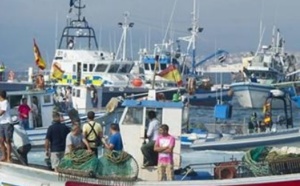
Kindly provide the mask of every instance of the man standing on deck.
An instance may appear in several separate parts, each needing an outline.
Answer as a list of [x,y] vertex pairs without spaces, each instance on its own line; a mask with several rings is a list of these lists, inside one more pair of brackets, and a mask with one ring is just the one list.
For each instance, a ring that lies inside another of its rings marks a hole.
[[57,172],[57,168],[61,159],[63,158],[65,150],[66,142],[66,137],[70,131],[68,127],[64,124],[61,123],[61,118],[59,113],[57,112],[53,112],[52,117],[53,117],[53,121],[52,125],[48,128],[45,141],[45,148],[46,156],[51,158],[51,165],[55,172]]
[[175,138],[168,133],[169,129],[168,125],[164,124],[160,126],[159,131],[160,135],[156,141],[154,148],[154,151],[158,152],[158,165],[157,169],[158,173],[158,181],[162,181],[166,174],[166,177],[169,182],[170,181],[174,179],[173,151],[175,144]]
[[21,123],[21,126],[25,129],[29,129],[29,114],[31,110],[32,109],[28,106],[27,102],[27,98],[22,98],[21,104],[18,109],[20,119]]
[[92,111],[89,111],[87,114],[88,122],[84,124],[82,129],[83,131],[83,139],[85,144],[89,144],[87,146],[87,150],[89,151],[93,151],[95,154],[97,158],[98,156],[98,146],[102,145],[101,144],[101,139],[103,135],[103,131],[101,125],[98,123],[94,121],[95,115],[96,114]]
[[11,152],[12,148],[11,143],[13,135],[14,128],[12,124],[11,123],[11,117],[9,113],[10,109],[10,106],[8,101],[6,97],[6,91],[2,90],[0,92],[0,147],[2,152],[2,156],[0,160],[1,161],[11,162]]

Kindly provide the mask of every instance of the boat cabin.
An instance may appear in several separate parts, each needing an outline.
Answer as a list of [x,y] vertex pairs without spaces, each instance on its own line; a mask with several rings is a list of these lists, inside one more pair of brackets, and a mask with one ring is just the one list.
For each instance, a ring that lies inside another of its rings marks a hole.
[[37,110],[37,112],[30,112],[29,115],[29,127],[30,129],[37,128],[42,128],[47,127],[52,124],[52,115],[51,113],[53,112],[54,104],[53,94],[51,91],[39,90],[40,91],[34,90],[28,90],[24,91],[13,91],[7,92],[7,98],[10,105],[11,110],[10,112],[12,116],[16,116],[19,117],[18,109],[22,101],[22,98],[26,98],[28,106],[32,109],[36,106]]
[[[292,128],[293,126],[293,120],[292,103],[291,99],[288,94],[286,94],[282,91],[278,89],[270,90],[270,94],[266,99],[263,110],[264,116],[264,121],[269,118],[269,122],[271,128],[273,124],[275,124],[288,128]],[[276,111],[273,107],[272,108],[273,104],[280,104],[283,111],[278,114]]]
[[182,102],[162,101],[156,101],[155,94],[156,94],[154,90],[149,90],[148,100],[125,100],[122,105],[125,106],[119,125],[125,151],[132,155],[137,162],[140,169],[138,177],[144,180],[157,180],[157,174],[156,167],[151,167],[141,168],[143,164],[144,158],[142,153],[140,149],[142,145],[145,141],[144,137],[147,126],[148,125],[147,112],[151,110],[155,111],[157,114],[157,119],[159,119],[162,124],[167,124],[169,127],[169,134],[176,138],[176,143],[173,154],[174,162],[174,167],[180,167],[181,161],[181,156],[180,158],[181,150],[180,139],[184,105]]

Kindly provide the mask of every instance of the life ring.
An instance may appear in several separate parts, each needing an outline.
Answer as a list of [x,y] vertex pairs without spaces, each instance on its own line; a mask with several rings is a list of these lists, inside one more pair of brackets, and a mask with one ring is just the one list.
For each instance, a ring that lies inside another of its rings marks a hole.
[[188,82],[187,89],[189,94],[191,95],[195,93],[196,87],[196,80],[193,78],[188,78]]
[[15,76],[15,73],[13,71],[9,71],[8,75],[8,79],[9,81],[13,81]]
[[220,163],[219,165],[215,167],[214,171],[214,175],[215,179],[231,179],[236,177],[237,176],[237,172],[236,165],[237,167],[237,162],[233,161],[234,162],[230,162]]

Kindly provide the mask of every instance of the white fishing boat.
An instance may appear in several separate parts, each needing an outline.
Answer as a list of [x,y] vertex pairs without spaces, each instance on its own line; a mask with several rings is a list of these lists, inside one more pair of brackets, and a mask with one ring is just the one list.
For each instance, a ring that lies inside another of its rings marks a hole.
[[[57,100],[55,91],[53,89],[43,90],[12,91],[7,93],[7,97],[10,104],[11,109],[10,113],[14,116],[18,116],[18,108],[21,102],[21,98],[27,98],[28,105],[32,108],[32,105],[35,104],[38,109],[38,114],[34,118],[33,112],[29,112],[29,127],[26,131],[33,147],[38,147],[43,146],[46,134],[47,129],[52,123],[52,115],[51,113],[55,110],[61,113],[63,118],[63,122],[67,125],[71,126],[71,119],[81,120],[79,121],[84,123],[87,119],[86,113],[91,110],[95,112],[96,120],[100,123],[105,125],[105,122],[112,122],[117,119],[121,116],[115,115],[113,116],[109,114],[105,108],[99,108],[97,109],[93,108],[91,101],[91,96],[89,88],[85,86],[77,86],[72,89],[71,105],[69,109],[65,110],[58,110],[61,106],[66,104],[66,101],[60,102]],[[98,91],[98,96],[101,96],[102,92]],[[110,110],[116,109],[114,105]]]
[[[72,175],[72,167],[67,170],[59,169],[60,173],[54,173],[41,166],[26,166],[9,163],[0,162],[0,183],[3,185],[40,185],[85,186],[120,185],[124,184],[137,185],[216,185],[239,186],[265,186],[274,185],[278,186],[283,184],[296,185],[300,183],[299,174],[297,170],[298,164],[293,167],[276,169],[279,170],[259,177],[254,177],[249,174],[249,168],[245,169],[246,165],[237,160],[233,160],[226,162],[218,162],[203,164],[194,163],[184,168],[180,169],[182,160],[181,151],[180,139],[184,105],[182,102],[162,101],[155,100],[155,90],[149,90],[148,100],[124,100],[123,105],[125,107],[119,125],[126,152],[132,155],[133,160],[130,165],[132,169],[128,172],[128,164],[124,165],[113,165],[118,167],[118,173],[124,169],[125,173],[107,175],[106,177],[97,172],[84,173],[80,177],[80,170],[74,170],[74,175]],[[172,181],[157,181],[157,166],[146,167],[142,167],[143,161],[143,155],[139,148],[144,142],[143,138],[146,125],[146,117],[147,111],[155,109],[160,115],[161,123],[170,123],[170,132],[176,139],[174,151],[174,159],[175,175],[176,180]],[[270,170],[274,171],[276,167],[275,163],[271,161],[270,165],[273,166]],[[213,173],[211,174],[202,169],[210,167]],[[281,174],[280,172],[289,170],[292,172]],[[127,177],[128,173],[135,177]],[[278,166],[285,165],[282,161]],[[286,161],[290,164],[296,161]],[[110,169],[104,166],[102,169]]]
[[242,107],[249,108],[260,108],[264,105],[264,100],[268,97],[269,91],[275,88],[273,84],[285,81],[285,77],[286,73],[295,70],[296,59],[292,57],[294,55],[287,55],[284,50],[284,41],[280,33],[279,29],[277,29],[277,34],[275,38],[275,26],[273,32],[273,36],[272,45],[268,46],[262,46],[261,51],[257,52],[253,57],[249,57],[243,58],[244,72],[244,82],[232,82],[231,87],[235,96]]

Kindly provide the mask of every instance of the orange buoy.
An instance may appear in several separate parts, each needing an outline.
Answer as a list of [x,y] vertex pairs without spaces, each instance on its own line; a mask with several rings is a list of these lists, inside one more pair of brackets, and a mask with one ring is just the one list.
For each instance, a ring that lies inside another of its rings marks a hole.
[[134,87],[138,87],[142,86],[143,82],[140,78],[134,78],[131,82],[131,83]]

